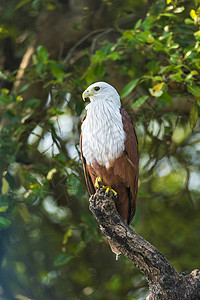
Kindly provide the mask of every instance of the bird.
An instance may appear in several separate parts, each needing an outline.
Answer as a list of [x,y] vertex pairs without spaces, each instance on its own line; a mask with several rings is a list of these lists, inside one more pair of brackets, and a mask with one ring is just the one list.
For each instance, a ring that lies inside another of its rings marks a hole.
[[[88,100],[91,102],[85,107],[87,113],[82,120],[80,139],[80,150],[86,184],[90,195],[94,195],[97,189],[105,189],[105,195],[112,193],[115,200],[115,205],[119,214],[128,225],[133,221],[136,209],[136,200],[138,188],[139,165],[138,142],[136,133],[131,119],[126,110],[121,107],[120,97],[116,89],[111,85],[105,82],[97,82],[90,85],[82,94],[83,101]],[[111,249],[116,255],[116,259],[120,257],[120,252],[113,244],[109,242]]]

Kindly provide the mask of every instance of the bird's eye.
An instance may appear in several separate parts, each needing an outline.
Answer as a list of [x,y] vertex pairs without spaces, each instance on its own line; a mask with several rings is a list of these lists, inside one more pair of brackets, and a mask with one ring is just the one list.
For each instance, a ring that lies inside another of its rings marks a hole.
[[101,88],[97,86],[95,87],[94,88],[95,91],[99,91],[100,89]]

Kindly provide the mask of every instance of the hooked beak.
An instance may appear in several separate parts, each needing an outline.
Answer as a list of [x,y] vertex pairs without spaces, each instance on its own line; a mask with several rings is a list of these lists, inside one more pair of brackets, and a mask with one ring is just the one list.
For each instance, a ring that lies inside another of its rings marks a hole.
[[91,96],[93,95],[88,91],[86,89],[82,94],[83,101],[85,101]]

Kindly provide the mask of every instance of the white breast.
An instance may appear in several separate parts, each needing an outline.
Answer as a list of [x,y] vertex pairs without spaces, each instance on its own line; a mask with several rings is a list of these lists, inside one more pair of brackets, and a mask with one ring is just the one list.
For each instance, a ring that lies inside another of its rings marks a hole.
[[99,101],[94,103],[91,103],[86,107],[87,111],[87,116],[82,125],[82,151],[88,165],[92,165],[96,161],[100,164],[104,166],[109,167],[110,163],[121,155],[125,148],[124,141],[125,143],[125,134],[123,128],[122,117],[120,112],[120,108],[110,103],[103,101]]

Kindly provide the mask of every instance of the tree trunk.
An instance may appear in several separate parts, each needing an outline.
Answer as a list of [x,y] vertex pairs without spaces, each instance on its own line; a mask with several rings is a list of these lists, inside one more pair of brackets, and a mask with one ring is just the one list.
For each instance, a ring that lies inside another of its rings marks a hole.
[[200,299],[200,270],[194,270],[188,275],[179,274],[169,262],[158,250],[129,227],[119,215],[117,211],[112,197],[105,197],[103,191],[100,191],[90,197],[90,209],[100,225],[101,230],[108,240],[112,242],[120,252],[132,261],[145,275],[148,282],[150,294],[147,298],[150,300],[159,300],[163,299],[170,300],[181,300],[185,299],[190,300]]

